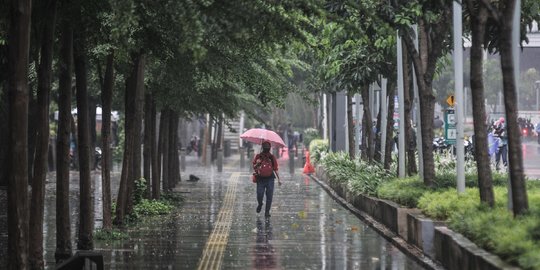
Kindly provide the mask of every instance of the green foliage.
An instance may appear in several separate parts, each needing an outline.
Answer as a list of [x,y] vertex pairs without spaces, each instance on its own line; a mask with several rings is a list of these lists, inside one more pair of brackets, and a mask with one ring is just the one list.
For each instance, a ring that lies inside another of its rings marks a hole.
[[321,139],[318,130],[314,128],[307,128],[309,129],[305,129],[303,133],[303,141],[304,145],[309,147],[312,140],[319,139]]
[[139,178],[139,179],[135,181],[135,188],[133,197],[133,201],[134,205],[140,204],[141,202],[145,197],[147,193],[147,184],[146,179],[142,178]]
[[147,216],[152,216],[169,214],[173,210],[175,206],[180,204],[184,200],[180,195],[173,193],[165,193],[160,200],[154,200],[146,199],[145,197],[147,193],[147,184],[145,178],[141,178],[135,182],[135,187],[133,201],[134,199],[134,204],[133,211],[129,214],[128,220],[130,223],[134,223],[141,219],[142,217]]
[[464,194],[460,195],[453,189],[437,192],[426,192],[419,201],[418,205],[427,215],[439,219],[446,220],[452,229],[464,235],[483,248],[496,254],[505,260],[526,269],[538,269],[540,265],[540,257],[538,251],[540,247],[540,189],[537,183],[528,183],[528,190],[530,210],[529,214],[514,218],[511,212],[507,210],[507,191],[505,187],[494,187],[496,204],[493,209],[479,203],[479,189],[469,187]]
[[312,163],[318,163],[321,159],[328,151],[328,140],[316,139],[311,140],[311,141],[309,145],[310,159]]
[[410,178],[401,179],[397,178],[391,181],[387,182],[381,184],[377,190],[377,197],[384,199],[390,200],[402,205],[412,208],[416,208],[418,203],[418,199],[426,192],[429,190],[424,184],[418,177],[408,177]]
[[111,241],[127,239],[129,237],[127,233],[116,229],[108,230],[99,229],[94,232],[94,239],[99,240],[107,241]]
[[167,203],[168,202],[154,200],[142,199],[139,204],[134,205],[133,214],[135,217],[148,216],[152,216],[169,214],[172,210],[173,206]]
[[339,152],[337,153],[327,153],[321,161],[329,177],[329,181],[332,183],[341,183],[347,184],[349,190],[350,190],[357,194],[361,193],[371,195],[375,195],[378,187],[383,183],[386,182],[395,177],[393,173],[386,171],[380,164],[369,164],[364,161],[359,159],[353,160],[350,159],[347,153]]

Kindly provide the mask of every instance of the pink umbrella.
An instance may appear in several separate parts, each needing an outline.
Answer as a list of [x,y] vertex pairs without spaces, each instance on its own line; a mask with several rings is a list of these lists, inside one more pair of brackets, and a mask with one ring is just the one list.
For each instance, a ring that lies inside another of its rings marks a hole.
[[281,147],[285,147],[285,143],[284,142],[278,134],[273,131],[265,129],[257,128],[253,128],[243,133],[240,137],[244,140],[257,144],[261,144],[265,141],[269,141],[272,145]]

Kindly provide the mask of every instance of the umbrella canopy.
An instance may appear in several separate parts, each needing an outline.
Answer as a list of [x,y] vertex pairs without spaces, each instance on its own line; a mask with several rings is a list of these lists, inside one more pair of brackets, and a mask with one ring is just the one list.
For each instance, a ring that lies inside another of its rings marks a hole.
[[240,137],[244,140],[257,144],[262,144],[262,142],[267,141],[271,143],[272,145],[281,147],[285,147],[285,143],[279,135],[273,131],[265,129],[257,128],[253,128],[255,129],[250,129],[242,134]]

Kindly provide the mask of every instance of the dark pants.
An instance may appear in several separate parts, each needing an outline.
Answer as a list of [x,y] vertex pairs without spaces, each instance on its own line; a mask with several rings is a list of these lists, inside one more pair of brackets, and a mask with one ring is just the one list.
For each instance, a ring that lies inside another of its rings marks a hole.
[[274,178],[272,177],[270,178],[259,178],[257,181],[257,200],[259,205],[263,205],[263,197],[266,192],[266,194],[265,215],[269,215],[273,197],[274,185]]
[[496,154],[496,168],[498,171],[501,158],[502,157],[503,164],[506,168],[507,164],[507,153],[508,151],[506,143],[505,145],[498,147]]

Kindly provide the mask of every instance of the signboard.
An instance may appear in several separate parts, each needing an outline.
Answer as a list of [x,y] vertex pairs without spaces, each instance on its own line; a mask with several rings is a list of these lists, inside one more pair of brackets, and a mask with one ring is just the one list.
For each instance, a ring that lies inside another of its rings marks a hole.
[[456,142],[457,137],[456,120],[455,110],[453,109],[447,109],[445,112],[445,139],[447,144],[455,144]]
[[446,100],[447,104],[451,107],[454,107],[455,104],[455,100],[454,95],[449,95],[447,99]]

